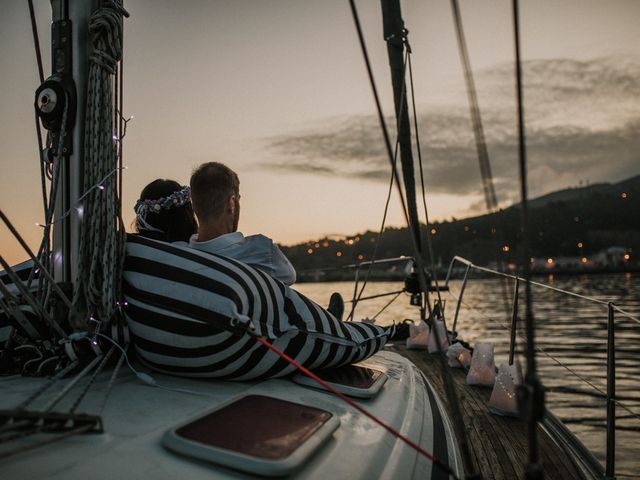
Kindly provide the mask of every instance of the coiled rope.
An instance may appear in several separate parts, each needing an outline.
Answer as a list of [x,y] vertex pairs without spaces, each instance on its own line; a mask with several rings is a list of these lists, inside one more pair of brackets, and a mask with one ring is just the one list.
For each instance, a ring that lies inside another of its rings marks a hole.
[[94,314],[102,321],[109,321],[115,312],[117,287],[121,274],[124,255],[124,230],[119,220],[118,179],[107,175],[118,167],[117,147],[114,141],[114,115],[112,79],[122,55],[121,33],[123,16],[130,16],[119,0],[107,0],[92,14],[89,25],[89,31],[93,52],[90,56],[84,147],[83,189],[87,191],[101,179],[107,177],[99,188],[92,191],[85,200],[84,209],[85,220],[81,226],[79,253],[79,263],[74,295],[74,321],[81,321]]

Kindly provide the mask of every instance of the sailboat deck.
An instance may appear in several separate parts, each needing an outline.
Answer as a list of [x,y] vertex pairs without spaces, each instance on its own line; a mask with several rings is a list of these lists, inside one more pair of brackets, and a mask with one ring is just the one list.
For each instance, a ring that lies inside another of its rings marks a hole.
[[[490,413],[487,406],[491,395],[491,389],[467,386],[466,381],[466,372],[461,369],[449,369],[459,397],[463,418],[476,472],[480,472],[483,479],[505,479],[524,478],[528,452],[526,423],[520,419],[495,415]],[[571,480],[585,478],[572,459],[551,438],[544,429],[538,427],[541,459],[546,478]],[[437,358],[423,350],[407,350],[403,345],[395,344],[389,349],[409,359],[424,373],[443,400],[446,398]],[[449,405],[445,405],[451,415]]]

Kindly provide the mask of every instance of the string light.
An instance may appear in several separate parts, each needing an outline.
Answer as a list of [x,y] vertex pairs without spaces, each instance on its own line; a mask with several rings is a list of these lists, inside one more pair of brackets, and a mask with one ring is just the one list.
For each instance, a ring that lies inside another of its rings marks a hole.
[[35,223],[36,226],[44,228],[52,226],[60,222],[67,217],[75,210],[81,220],[84,213],[84,208],[83,201],[92,191],[97,189],[99,192],[103,192],[106,188],[104,184],[109,178],[119,171],[128,169],[127,165],[122,167],[118,167],[114,169],[104,177],[97,183],[88,189],[83,195],[78,198],[72,207],[51,223],[46,224],[42,224],[38,222]]

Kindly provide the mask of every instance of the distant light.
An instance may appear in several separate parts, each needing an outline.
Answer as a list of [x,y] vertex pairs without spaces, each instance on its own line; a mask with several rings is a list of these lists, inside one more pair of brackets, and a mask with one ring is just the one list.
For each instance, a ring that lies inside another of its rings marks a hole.
[[339,252],[336,252],[336,256],[339,257],[341,257],[343,255],[341,251],[337,251]]
[[76,207],[77,215],[78,213],[78,217],[81,221],[83,218],[84,213],[84,209],[83,205],[80,205]]
[[400,255],[400,257],[398,258],[402,259],[406,258],[405,255]]
[[502,248],[503,251],[505,252],[509,252],[510,248],[508,245],[504,245]]
[[102,191],[105,190],[105,186],[101,184],[100,183],[97,187],[98,189]]
[[436,228],[432,228],[431,230],[431,234],[434,235],[438,234],[437,233],[437,229]]
[[580,217],[576,216],[575,218],[574,216],[574,222],[576,222],[576,223],[580,221]]
[[535,263],[535,258],[533,257],[530,258],[530,263]]
[[469,226],[464,226],[464,231],[467,232],[470,230]]
[[491,233],[494,234],[496,234],[496,230],[497,231],[495,227],[492,227],[491,229]]
[[629,254],[625,254],[623,257],[625,261],[628,261],[630,259],[630,255]]
[[358,260],[362,261],[364,258],[365,257],[361,254],[360,254],[357,256]]
[[354,244],[354,240],[352,239],[350,239],[345,242],[345,243],[349,245],[353,245]]
[[326,248],[327,247],[329,246],[329,242],[328,241],[324,241],[322,245],[322,246]]
[[320,247],[320,243],[315,243],[315,248],[319,248]]
[[588,261],[587,257],[582,257],[581,260],[582,263],[587,263]]
[[621,197],[623,199],[627,199],[628,195],[627,192],[622,192]]
[[583,242],[578,242],[577,245],[578,248],[583,248]]
[[355,239],[356,242],[359,242],[360,241],[360,237],[358,236],[356,236]]
[[307,251],[308,254],[312,254],[313,253],[313,249],[309,248]]
[[555,261],[551,258],[547,258],[546,262],[549,264],[553,264],[554,262]]

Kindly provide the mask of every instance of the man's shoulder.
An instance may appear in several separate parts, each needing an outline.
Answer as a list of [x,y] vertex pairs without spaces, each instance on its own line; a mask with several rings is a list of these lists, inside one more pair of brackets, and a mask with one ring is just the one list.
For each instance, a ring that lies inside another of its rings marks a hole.
[[262,234],[257,234],[253,235],[247,236],[245,238],[246,243],[247,242],[263,244],[274,244],[273,240],[266,236]]

